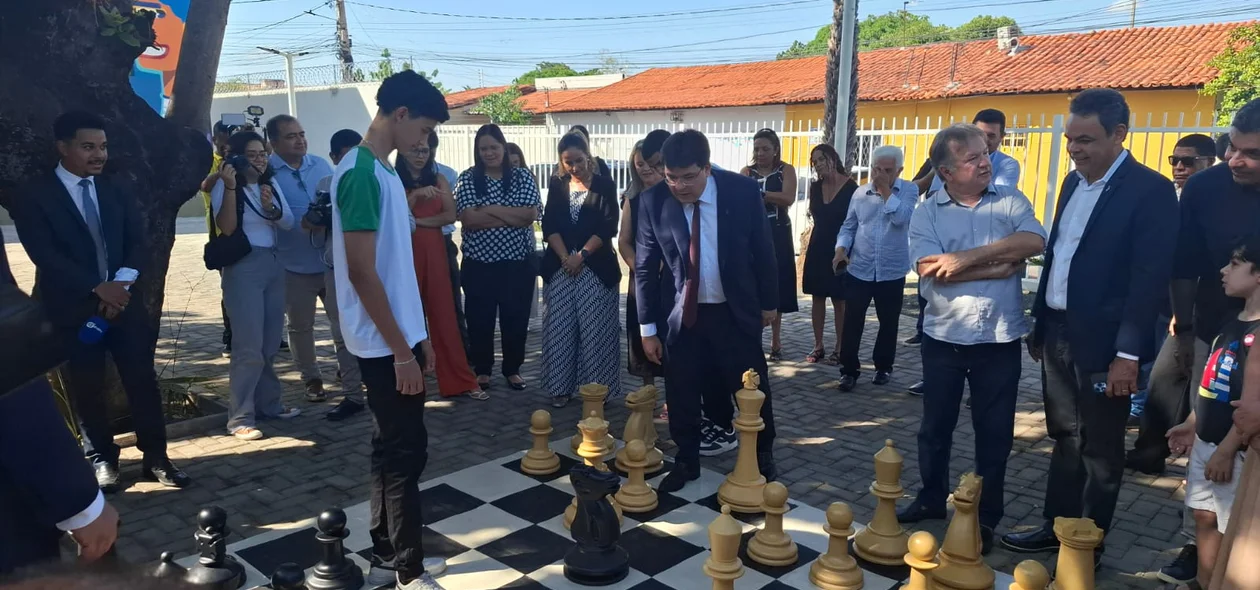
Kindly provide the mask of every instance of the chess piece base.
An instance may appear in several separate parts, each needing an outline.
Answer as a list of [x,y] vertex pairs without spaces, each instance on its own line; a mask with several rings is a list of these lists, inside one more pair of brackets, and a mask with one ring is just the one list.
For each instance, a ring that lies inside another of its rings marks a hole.
[[796,563],[798,559],[798,547],[786,534],[781,540],[767,540],[755,534],[749,541],[747,548],[747,554],[749,558],[758,563],[772,567],[781,567]]
[[549,475],[557,471],[560,466],[560,461],[558,456],[554,452],[541,457],[531,456],[532,450],[522,458],[520,466],[523,473],[536,476]]
[[970,565],[956,564],[945,562],[932,573],[933,586],[941,590],[986,590],[993,589],[995,584],[995,575],[992,569],[982,562]]
[[903,529],[900,534],[892,536],[886,536],[875,534],[868,526],[853,537],[852,544],[853,551],[858,558],[873,564],[888,566],[905,566],[904,560],[909,536]]
[[844,569],[842,564],[824,554],[817,559],[810,567],[809,581],[822,590],[862,590],[864,582],[864,577],[861,569],[854,563],[851,569]]
[[235,590],[243,586],[246,577],[244,568],[231,554],[224,557],[222,566],[216,567],[208,567],[198,564],[188,569],[184,578],[185,582],[198,588],[203,588],[211,590]]
[[762,504],[764,489],[767,482],[763,476],[758,475],[757,479],[747,483],[732,482],[729,476],[718,488],[718,499],[721,504],[730,506],[733,512],[748,514],[758,514],[762,512]]
[[640,493],[626,493],[627,488],[623,487],[614,497],[616,505],[621,508],[623,512],[638,513],[642,513],[649,512],[657,508],[659,504],[658,497],[655,491],[649,488]]
[[311,590],[353,590],[361,588],[364,584],[363,573],[359,566],[347,558],[341,568],[322,568],[318,565],[306,579],[306,589]]
[[619,546],[615,545],[603,550],[585,550],[578,546],[573,547],[565,555],[563,572],[566,579],[583,586],[604,586],[614,584],[627,577],[629,570],[629,557],[627,552]]

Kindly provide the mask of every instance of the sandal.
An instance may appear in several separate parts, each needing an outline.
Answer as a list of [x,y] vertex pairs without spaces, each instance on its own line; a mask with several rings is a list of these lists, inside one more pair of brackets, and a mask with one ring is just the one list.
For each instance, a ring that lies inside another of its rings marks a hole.
[[828,356],[826,360],[826,364],[832,366],[837,366],[841,365],[840,360],[839,352],[837,351]]
[[483,390],[477,389],[467,391],[465,395],[472,399],[480,401],[486,401],[490,399],[490,395]]
[[819,348],[812,351],[806,358],[806,362],[811,363],[817,363],[822,359],[825,352],[823,349]]
[[781,348],[776,348],[771,350],[768,356],[768,361],[782,361],[782,352]]

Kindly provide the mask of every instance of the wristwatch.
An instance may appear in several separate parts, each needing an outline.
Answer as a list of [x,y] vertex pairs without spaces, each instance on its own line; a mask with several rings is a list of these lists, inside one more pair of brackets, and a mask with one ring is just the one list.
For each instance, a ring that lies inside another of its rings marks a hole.
[[580,250],[579,253],[584,262],[586,260],[590,253],[589,251],[584,248],[584,249]]

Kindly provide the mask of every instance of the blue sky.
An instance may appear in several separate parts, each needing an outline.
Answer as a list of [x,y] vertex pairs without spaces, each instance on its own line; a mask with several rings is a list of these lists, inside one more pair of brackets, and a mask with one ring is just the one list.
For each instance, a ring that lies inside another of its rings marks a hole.
[[[632,73],[651,67],[767,60],[796,40],[809,40],[817,28],[831,21],[832,0],[675,0],[666,4],[592,2],[588,0],[546,0],[542,2],[487,0],[437,3],[400,0],[347,0],[348,23],[357,62],[378,61],[382,48],[389,48],[395,58],[410,58],[418,69],[439,71],[438,79],[452,90],[469,86],[505,84],[540,61],[563,61],[580,70],[599,66],[602,59],[612,55]],[[271,77],[282,78],[283,59],[255,49],[259,46],[310,53],[298,59],[298,68],[335,64],[335,11],[331,3],[318,0],[233,0],[219,73],[220,77],[271,72]],[[1073,31],[1128,26],[1132,3],[1128,0],[916,0],[907,9],[941,24],[957,25],[983,13],[1014,17],[1027,34]],[[1240,20],[1260,13],[1260,0],[1245,0],[1217,5],[1187,0],[1138,0],[1138,25],[1167,25]],[[902,0],[865,0],[859,4],[860,18],[903,8]]]

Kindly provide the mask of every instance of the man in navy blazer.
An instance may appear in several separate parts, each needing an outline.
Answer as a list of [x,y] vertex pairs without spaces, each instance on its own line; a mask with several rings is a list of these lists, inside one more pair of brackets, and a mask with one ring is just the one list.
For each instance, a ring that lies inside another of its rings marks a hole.
[[1089,517],[1106,532],[1111,526],[1123,474],[1125,458],[1125,433],[1131,395],[1138,391],[1138,365],[1156,355],[1156,319],[1168,295],[1179,217],[1174,183],[1138,162],[1123,147],[1131,114],[1122,94],[1108,88],[1083,91],[1072,100],[1065,133],[1076,170],[1068,174],[1062,185],[1033,310],[1035,326],[1028,345],[1032,358],[1043,362],[1043,393],[1048,433],[1055,442],[1047,484],[1043,528],[1004,536],[1003,544],[1013,551],[1029,553],[1058,550],[1059,544],[1052,529],[1055,517]]
[[[760,377],[759,389],[767,395],[760,412],[766,427],[758,436],[757,453],[760,469],[769,481],[776,475],[771,450],[775,433],[767,366],[761,342],[762,329],[773,319],[777,308],[776,263],[759,187],[751,179],[729,172],[711,170],[708,140],[699,131],[687,130],[673,134],[661,148],[666,180],[643,193],[636,247],[636,282],[639,318],[645,354],[655,363],[665,359],[670,433],[678,447],[675,466],[659,485],[660,491],[675,492],[699,476],[699,453],[702,433],[700,411],[703,404],[714,424],[714,432],[730,433],[733,416],[732,394],[742,387],[742,374],[752,368]],[[671,269],[676,295],[667,317],[659,317],[660,308],[649,303],[659,300],[661,289],[659,268],[662,261]],[[659,323],[669,326],[664,345],[657,334]]]
[[[151,327],[142,299],[130,297],[129,287],[143,271],[146,244],[139,213],[124,194],[100,176],[109,154],[103,120],[89,113],[71,112],[59,116],[53,126],[61,161],[54,171],[40,176],[24,187],[14,205],[13,216],[20,240],[37,270],[33,296],[41,301],[63,333],[70,357],[62,373],[67,379],[67,389],[84,431],[84,452],[94,465],[99,485],[106,494],[119,488],[119,447],[115,445],[103,388],[106,350],[111,353],[127,396],[139,448],[144,454],[142,477],[170,487],[185,487],[191,480],[168,460],[166,449],[165,425],[154,366],[155,329]],[[110,325],[98,342],[80,339],[80,328],[92,317],[102,318]]]
[[[103,499],[92,473],[55,406],[52,389],[42,377],[10,392],[0,392],[0,579],[16,570],[59,558],[59,539],[68,531],[81,548],[81,556],[86,560],[98,559],[111,548],[117,535],[118,514]],[[0,282],[14,284],[4,249],[0,246]]]

